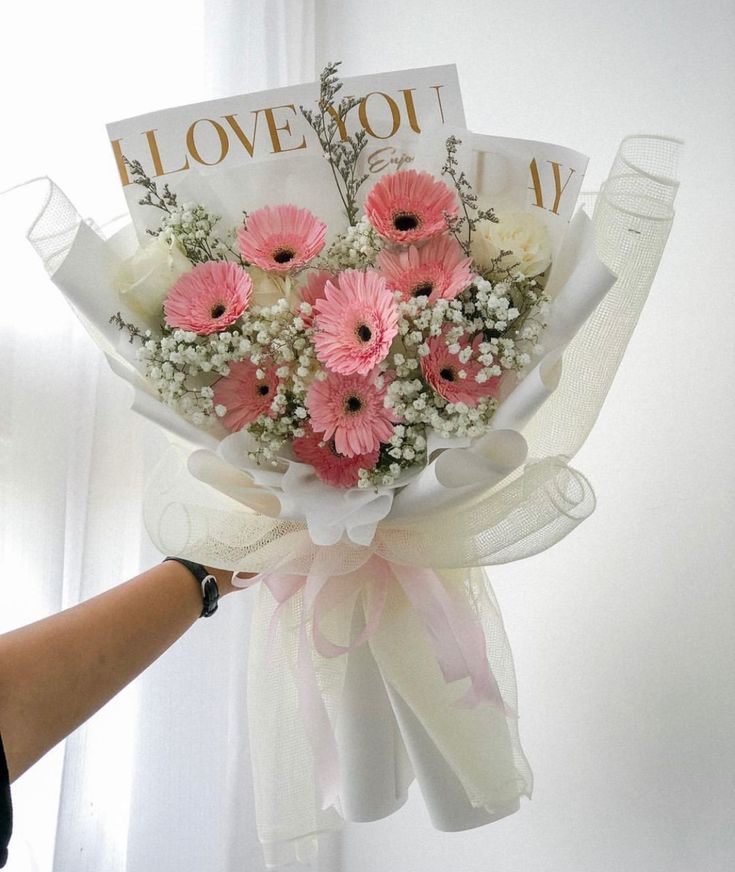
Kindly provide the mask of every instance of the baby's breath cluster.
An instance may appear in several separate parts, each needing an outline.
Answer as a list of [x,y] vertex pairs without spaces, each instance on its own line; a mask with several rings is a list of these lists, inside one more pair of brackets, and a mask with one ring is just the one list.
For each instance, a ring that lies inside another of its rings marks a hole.
[[209,212],[202,204],[186,203],[181,206],[176,205],[163,214],[158,234],[168,241],[174,241],[178,243],[192,263],[202,263],[212,260],[224,260],[233,255],[234,231],[225,234],[223,239],[215,233],[215,227],[221,218]]
[[372,267],[375,263],[378,252],[383,248],[383,242],[364,215],[354,226],[349,226],[344,233],[337,235],[328,250],[323,260],[325,268],[335,272],[347,268],[364,269]]
[[471,288],[460,296],[464,312],[471,317],[471,329],[481,333],[486,340],[482,347],[489,346],[484,355],[491,354],[500,364],[503,369],[523,370],[531,361],[531,355],[537,353],[539,337],[546,325],[546,317],[548,313],[548,300],[539,283],[519,275],[514,281],[509,279],[493,283],[484,279],[478,279]]
[[187,331],[175,330],[168,335],[156,338],[147,330],[142,344],[137,353],[138,359],[144,364],[146,377],[165,403],[198,426],[205,425],[213,412],[213,392],[211,386],[217,376],[226,376],[229,372],[228,363],[236,352],[236,336],[230,334],[202,337]]

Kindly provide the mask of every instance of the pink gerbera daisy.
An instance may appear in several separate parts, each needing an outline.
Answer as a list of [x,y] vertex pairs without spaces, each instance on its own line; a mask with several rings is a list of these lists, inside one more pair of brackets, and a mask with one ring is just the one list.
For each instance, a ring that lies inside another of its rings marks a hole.
[[368,193],[365,203],[365,212],[370,223],[381,236],[395,243],[408,244],[426,240],[447,230],[446,216],[454,217],[459,210],[454,194],[443,182],[433,177],[430,173],[411,170],[403,170],[382,177]]
[[330,370],[346,375],[354,373],[365,375],[387,356],[392,341],[398,331],[398,308],[392,293],[388,290],[384,279],[374,271],[345,270],[339,274],[339,285],[330,280],[325,284],[324,297],[316,301],[315,333],[314,340],[317,356]]
[[384,405],[385,389],[376,387],[374,376],[344,375],[329,372],[326,379],[314,381],[308,391],[306,405],[310,415],[313,430],[321,434],[325,441],[333,439],[337,453],[351,457],[368,454],[378,449],[381,442],[387,442],[393,434],[392,412]]
[[[422,372],[426,380],[435,392],[450,403],[462,402],[471,407],[476,406],[480,399],[496,395],[500,377],[492,377],[483,382],[476,381],[476,376],[483,368],[482,364],[476,359],[482,339],[479,335],[472,341],[473,357],[466,363],[462,363],[457,355],[449,351],[444,334],[428,339],[429,354],[420,358]],[[470,345],[469,341],[463,337],[458,342],[461,351]],[[459,374],[462,370],[467,374],[463,379]]]
[[[324,298],[326,283],[330,281],[336,286],[338,281],[334,274],[326,270],[319,271],[310,273],[305,285],[300,290],[301,297],[302,301],[310,304],[313,308],[318,300]],[[313,323],[314,315],[313,310],[310,316],[301,315],[303,321],[309,326]]]
[[284,273],[294,272],[300,269],[320,252],[325,243],[326,225],[308,210],[291,205],[266,206],[250,214],[247,218],[245,227],[238,231],[239,248],[246,261],[266,271]]
[[405,300],[419,296],[427,296],[432,303],[439,299],[453,299],[472,283],[474,276],[471,268],[472,260],[466,256],[460,244],[452,236],[443,236],[432,240],[419,249],[415,246],[395,251],[382,250],[378,256],[380,270],[390,289],[400,291]]
[[230,374],[221,378],[215,384],[213,402],[215,406],[224,406],[226,410],[223,420],[224,425],[231,431],[237,431],[247,426],[263,415],[272,415],[271,405],[276,393],[279,381],[273,368],[262,367],[263,378],[258,377],[259,367],[248,361],[230,363]]
[[223,330],[239,318],[247,307],[252,296],[252,281],[247,272],[237,265],[226,261],[211,261],[194,266],[191,271],[181,276],[172,287],[164,302],[165,319],[169,326],[205,335]]
[[294,455],[302,462],[312,465],[318,478],[330,486],[345,488],[357,486],[359,469],[372,469],[377,461],[380,450],[376,447],[373,451],[363,454],[357,454],[351,457],[345,456],[337,451],[333,440],[326,441],[307,426],[305,437],[295,438],[292,444]]

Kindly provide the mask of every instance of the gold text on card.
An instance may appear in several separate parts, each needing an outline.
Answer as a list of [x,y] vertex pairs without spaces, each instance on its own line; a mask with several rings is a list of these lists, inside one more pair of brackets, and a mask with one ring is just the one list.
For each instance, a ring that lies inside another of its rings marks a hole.
[[[189,124],[178,148],[162,141],[156,129],[141,131],[142,142],[130,149],[129,140],[115,139],[111,143],[122,184],[126,186],[132,183],[122,156],[136,157],[142,149],[140,159],[144,166],[152,167],[152,178],[188,171],[193,164],[210,167],[219,165],[243,151],[251,158],[265,154],[273,155],[319,147],[303,133],[298,109],[293,103],[255,109],[243,115],[232,113],[213,118],[197,118]],[[337,135],[344,141],[349,134],[348,125],[361,127],[374,139],[389,140],[402,130],[419,135],[422,131],[414,88],[400,89],[392,95],[381,91],[370,92],[350,111],[348,119],[341,119],[332,105],[326,110],[337,123]],[[437,116],[444,123],[444,114],[441,98],[442,84],[430,87],[434,97],[423,108],[424,122],[434,120],[428,115]],[[399,155],[379,149],[373,153],[371,160],[377,165],[386,160],[398,170],[412,159],[409,155]],[[370,172],[381,171],[371,167]]]

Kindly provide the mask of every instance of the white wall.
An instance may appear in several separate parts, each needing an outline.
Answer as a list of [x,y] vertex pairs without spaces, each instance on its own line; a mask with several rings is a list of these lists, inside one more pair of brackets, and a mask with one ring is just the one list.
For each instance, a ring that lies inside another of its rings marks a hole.
[[733,304],[735,281],[733,136],[735,8],[731,2],[583,2],[376,0],[369,3],[322,2],[316,63],[342,57],[346,74],[457,62],[470,127],[477,131],[557,142],[592,155],[587,188],[602,182],[622,135],[657,131],[686,139],[677,219],[652,294],[597,426],[575,463],[593,482],[599,499],[598,512],[567,540],[545,554],[492,572],[515,654],[520,694],[522,739],[536,776],[535,798],[508,820],[466,834],[435,833],[415,791],[405,809],[387,821],[349,827],[346,842],[348,872],[619,872],[724,872],[735,864],[735,750],[733,746],[735,625],[733,507]]

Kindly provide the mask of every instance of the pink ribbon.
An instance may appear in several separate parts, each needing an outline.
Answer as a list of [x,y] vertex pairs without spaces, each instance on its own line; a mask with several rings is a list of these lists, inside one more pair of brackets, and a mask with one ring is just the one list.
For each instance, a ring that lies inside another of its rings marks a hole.
[[439,665],[446,681],[450,682],[469,677],[471,686],[457,704],[464,707],[472,707],[486,700],[498,706],[508,715],[516,716],[505,704],[488,662],[484,631],[477,616],[462,597],[452,596],[435,573],[427,569],[390,564],[391,570],[426,628]]
[[[324,810],[335,803],[340,789],[340,766],[337,742],[318,683],[310,642],[322,657],[331,658],[345,655],[366,643],[376,632],[383,614],[390,584],[397,581],[423,624],[444,678],[448,683],[469,677],[471,686],[456,704],[461,707],[473,707],[485,701],[496,705],[508,716],[517,716],[504,702],[488,662],[485,635],[478,617],[464,598],[448,590],[432,570],[394,564],[374,554],[357,570],[345,575],[331,576],[321,568],[318,553],[308,575],[288,574],[287,567],[243,580],[236,575],[232,578],[239,586],[250,587],[260,582],[265,584],[278,604],[270,623],[268,634],[268,656],[272,663],[272,646],[284,608],[299,592],[303,591],[303,615],[300,623],[296,678],[300,712],[314,757],[315,770]],[[370,597],[365,627],[350,645],[332,643],[322,632],[321,626],[328,613],[369,586]]]

